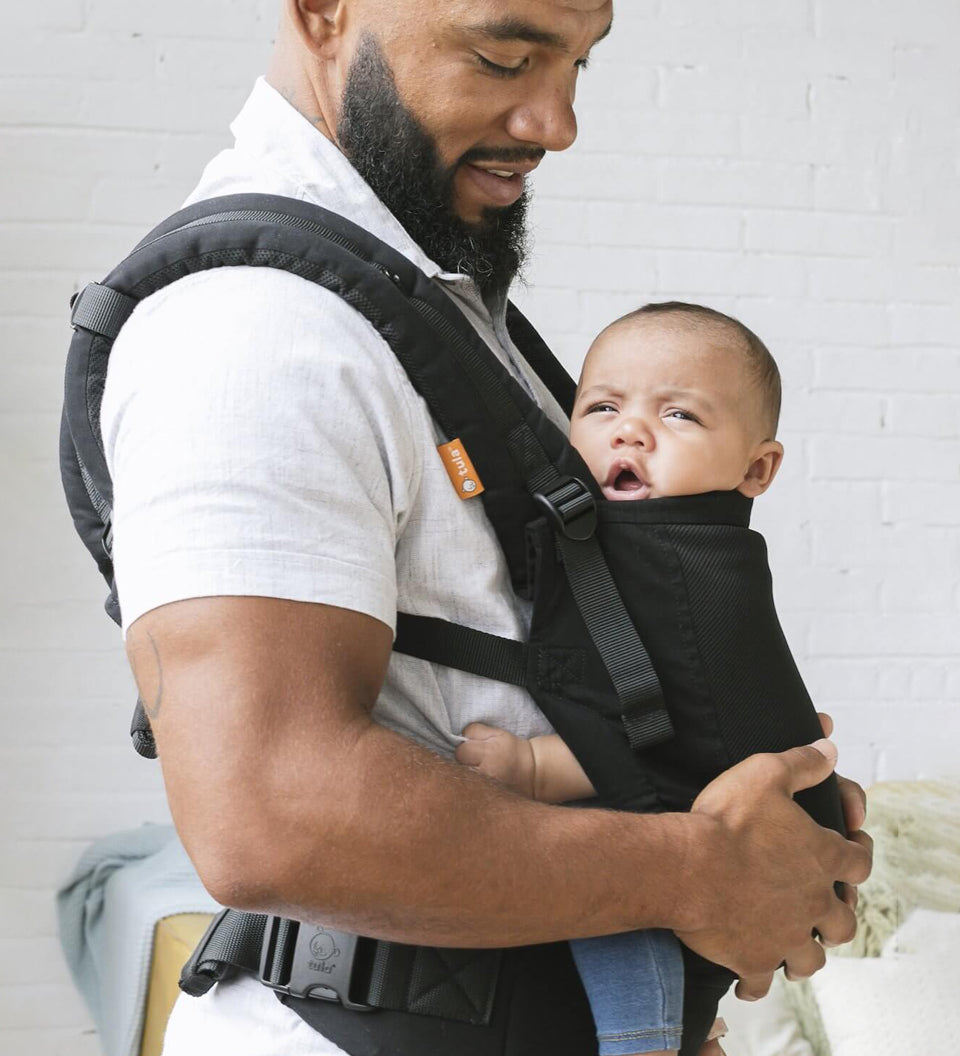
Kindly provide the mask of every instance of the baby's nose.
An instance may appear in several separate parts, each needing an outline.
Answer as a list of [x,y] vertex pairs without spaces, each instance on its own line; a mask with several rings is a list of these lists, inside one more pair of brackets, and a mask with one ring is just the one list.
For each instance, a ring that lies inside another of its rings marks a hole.
[[615,435],[615,443],[639,445],[645,447],[650,445],[652,441],[652,433],[644,422],[638,418],[624,416],[619,422]]

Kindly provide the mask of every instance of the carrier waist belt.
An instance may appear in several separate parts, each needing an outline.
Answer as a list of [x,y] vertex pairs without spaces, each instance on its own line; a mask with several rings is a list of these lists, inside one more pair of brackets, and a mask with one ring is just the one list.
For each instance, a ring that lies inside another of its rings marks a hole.
[[206,993],[214,984],[240,969],[257,975],[262,983],[285,997],[331,1000],[352,1011],[367,1011],[379,1008],[430,1015],[476,1025],[489,1023],[502,954],[498,949],[448,949],[414,946],[366,938],[321,925],[303,924],[289,919],[226,909],[216,916],[181,973],[180,988],[194,997]]

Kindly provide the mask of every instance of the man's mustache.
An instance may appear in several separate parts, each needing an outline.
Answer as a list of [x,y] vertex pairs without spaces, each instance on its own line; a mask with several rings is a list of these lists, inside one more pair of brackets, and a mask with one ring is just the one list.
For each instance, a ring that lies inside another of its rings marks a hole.
[[545,155],[545,149],[538,148],[511,147],[513,148],[472,148],[463,154],[460,159],[461,164],[481,162],[494,162],[515,163],[532,162],[539,163]]

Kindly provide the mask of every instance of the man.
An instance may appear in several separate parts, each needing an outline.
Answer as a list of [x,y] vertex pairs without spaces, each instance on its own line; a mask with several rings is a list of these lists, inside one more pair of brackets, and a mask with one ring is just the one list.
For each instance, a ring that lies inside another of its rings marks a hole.
[[[826,778],[835,760],[830,744],[749,760],[706,788],[689,815],[651,817],[547,806],[518,798],[449,760],[465,725],[479,719],[528,735],[547,731],[544,720],[521,691],[390,653],[396,610],[440,616],[518,640],[526,635],[527,608],[512,595],[502,553],[479,504],[456,499],[433,449],[439,438],[426,410],[378,334],[336,297],[288,273],[234,267],[186,278],[142,303],[115,344],[103,405],[103,437],[115,486],[114,555],[129,656],[155,735],[176,827],[206,886],[221,903],[418,945],[509,946],[651,926],[671,927],[696,951],[737,971],[741,996],[760,996],[782,960],[792,978],[809,975],[823,964],[823,946],[853,936],[852,889],[845,904],[833,895],[832,882],[860,883],[869,871],[869,840],[861,833],[846,841],[813,825],[790,800],[791,792]],[[192,198],[247,191],[292,195],[340,212],[405,254],[445,290],[495,353],[558,423],[563,415],[509,340],[504,321],[505,293],[524,256],[524,178],[549,150],[564,150],[576,137],[573,103],[578,72],[612,23],[610,0],[286,0],[274,60],[235,124],[236,147],[212,161]],[[195,1052],[203,1040],[232,1053],[339,1052],[251,978],[178,1003],[168,1036],[167,1053]],[[844,784],[850,829],[863,821],[862,792]],[[657,876],[643,871],[655,854]]]

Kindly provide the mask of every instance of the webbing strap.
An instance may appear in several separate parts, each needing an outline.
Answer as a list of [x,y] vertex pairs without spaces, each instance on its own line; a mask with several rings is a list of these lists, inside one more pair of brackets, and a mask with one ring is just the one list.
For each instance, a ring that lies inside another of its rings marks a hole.
[[216,916],[180,973],[179,987],[190,996],[200,996],[208,991],[213,984],[226,977],[233,968],[258,972],[265,927],[268,918],[264,915],[225,909]]
[[363,938],[324,926],[302,924],[288,919],[227,909],[217,915],[181,972],[179,987],[191,996],[199,996],[237,970],[255,973],[270,989],[294,997],[334,1001],[357,1011],[379,1008],[434,1016],[475,1024],[489,1024],[500,969],[501,951],[421,947]]
[[584,622],[613,682],[621,707],[621,715],[631,746],[634,750],[659,743],[672,737],[674,732],[664,704],[660,683],[646,649],[626,611],[595,537],[579,541],[559,532],[556,536],[569,583]]
[[72,303],[71,326],[81,328],[114,340],[138,302],[135,298],[126,295],[108,286],[98,283],[89,283],[75,298]]
[[485,677],[523,687],[527,685],[528,647],[525,643],[501,637],[436,618],[398,613],[394,651]]

